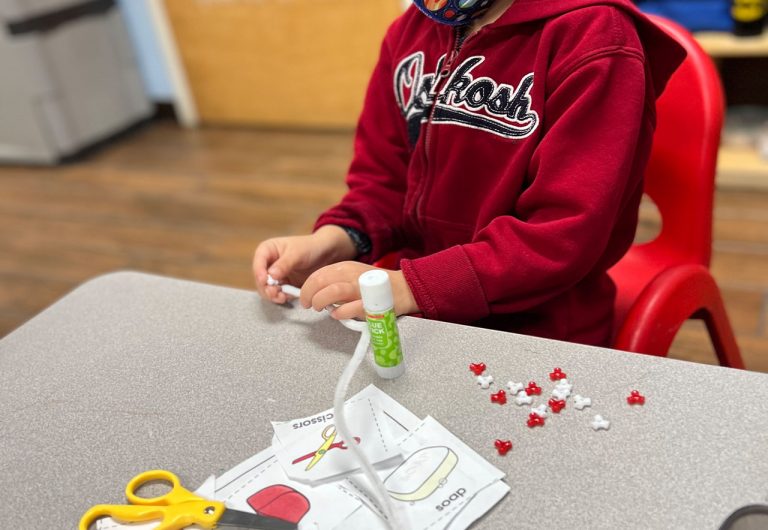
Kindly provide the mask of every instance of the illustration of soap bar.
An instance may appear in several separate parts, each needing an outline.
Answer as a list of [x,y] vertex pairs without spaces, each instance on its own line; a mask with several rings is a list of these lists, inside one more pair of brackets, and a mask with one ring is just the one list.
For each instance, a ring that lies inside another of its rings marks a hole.
[[450,448],[442,446],[421,448],[412,454],[385,479],[384,483],[391,497],[404,502],[414,502],[422,500],[428,497],[442,485],[458,463],[458,456]]
[[310,509],[310,504],[307,498],[303,495],[289,486],[283,485],[274,485],[262,489],[252,495],[247,499],[247,503],[259,514],[276,518],[291,522],[297,524]]

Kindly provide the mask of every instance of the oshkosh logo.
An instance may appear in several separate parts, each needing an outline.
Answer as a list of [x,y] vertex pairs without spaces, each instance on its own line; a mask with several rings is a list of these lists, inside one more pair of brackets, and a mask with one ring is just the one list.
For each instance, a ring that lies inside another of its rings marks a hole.
[[[402,60],[395,71],[394,80],[395,97],[403,115],[407,121],[410,140],[414,144],[418,136],[420,125],[428,119],[429,110],[434,103],[433,123],[448,123],[487,131],[502,137],[517,139],[527,137],[538,127],[539,116],[531,107],[532,103],[530,94],[534,80],[533,72],[524,76],[516,88],[511,85],[499,83],[488,77],[474,77],[471,72],[486,59],[482,56],[472,56],[463,61],[455,70],[439,94],[435,93],[437,73],[424,74],[424,56],[422,52],[417,52]],[[440,72],[445,59],[445,55],[438,60],[435,72]]]

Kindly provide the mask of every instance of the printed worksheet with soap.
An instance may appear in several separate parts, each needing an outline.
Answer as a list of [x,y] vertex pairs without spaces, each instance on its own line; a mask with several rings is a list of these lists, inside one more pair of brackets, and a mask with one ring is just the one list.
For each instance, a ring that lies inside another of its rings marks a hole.
[[[506,475],[482,458],[432,417],[427,417],[398,442],[406,458],[402,463],[380,472],[380,476],[403,521],[412,530],[443,528],[466,528],[509,492],[509,486],[500,480]],[[372,529],[385,528],[380,518],[380,511],[366,491],[366,486],[358,476],[352,476],[344,483],[346,487],[364,501],[365,507],[358,510],[336,528],[365,528]]]

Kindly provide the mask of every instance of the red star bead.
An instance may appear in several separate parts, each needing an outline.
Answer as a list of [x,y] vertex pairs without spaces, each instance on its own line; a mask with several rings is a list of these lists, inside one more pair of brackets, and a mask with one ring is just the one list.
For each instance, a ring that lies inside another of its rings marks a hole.
[[528,395],[539,395],[542,393],[542,389],[533,381],[531,381],[526,388],[525,391]]
[[469,369],[476,375],[478,376],[482,374],[486,369],[486,365],[483,363],[473,363],[469,365]]
[[504,455],[511,450],[513,446],[511,440],[503,440],[497,439],[494,444],[499,454],[503,456]]
[[558,400],[554,398],[553,398],[548,401],[548,404],[551,409],[553,413],[558,413],[563,409],[566,407],[566,401],[564,400]]
[[550,380],[554,381],[564,379],[567,377],[565,373],[558,367],[556,367],[553,372],[549,373]]
[[504,390],[499,390],[498,392],[490,394],[490,399],[492,403],[497,403],[501,405],[505,404],[507,402],[506,393]]
[[544,426],[545,422],[544,418],[542,418],[535,413],[530,413],[527,422],[528,427],[532,428],[538,426]]
[[627,398],[628,404],[633,405],[644,405],[645,401],[645,397],[638,392],[637,390],[633,390]]

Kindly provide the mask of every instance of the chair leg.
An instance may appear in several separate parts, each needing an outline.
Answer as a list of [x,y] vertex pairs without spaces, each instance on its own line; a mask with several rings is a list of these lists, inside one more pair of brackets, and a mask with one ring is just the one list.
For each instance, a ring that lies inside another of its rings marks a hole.
[[654,278],[638,297],[630,309],[614,343],[615,348],[634,352],[665,356],[682,323],[689,318],[703,318],[706,324],[720,365],[736,368],[744,367],[725,309],[719,289],[709,271],[701,265],[685,265],[668,269]]
[[705,323],[714,349],[720,364],[727,367],[739,369],[745,369],[744,364],[730,323],[719,290],[715,287],[714,291],[710,293],[709,299],[706,307],[702,308],[698,315]]

